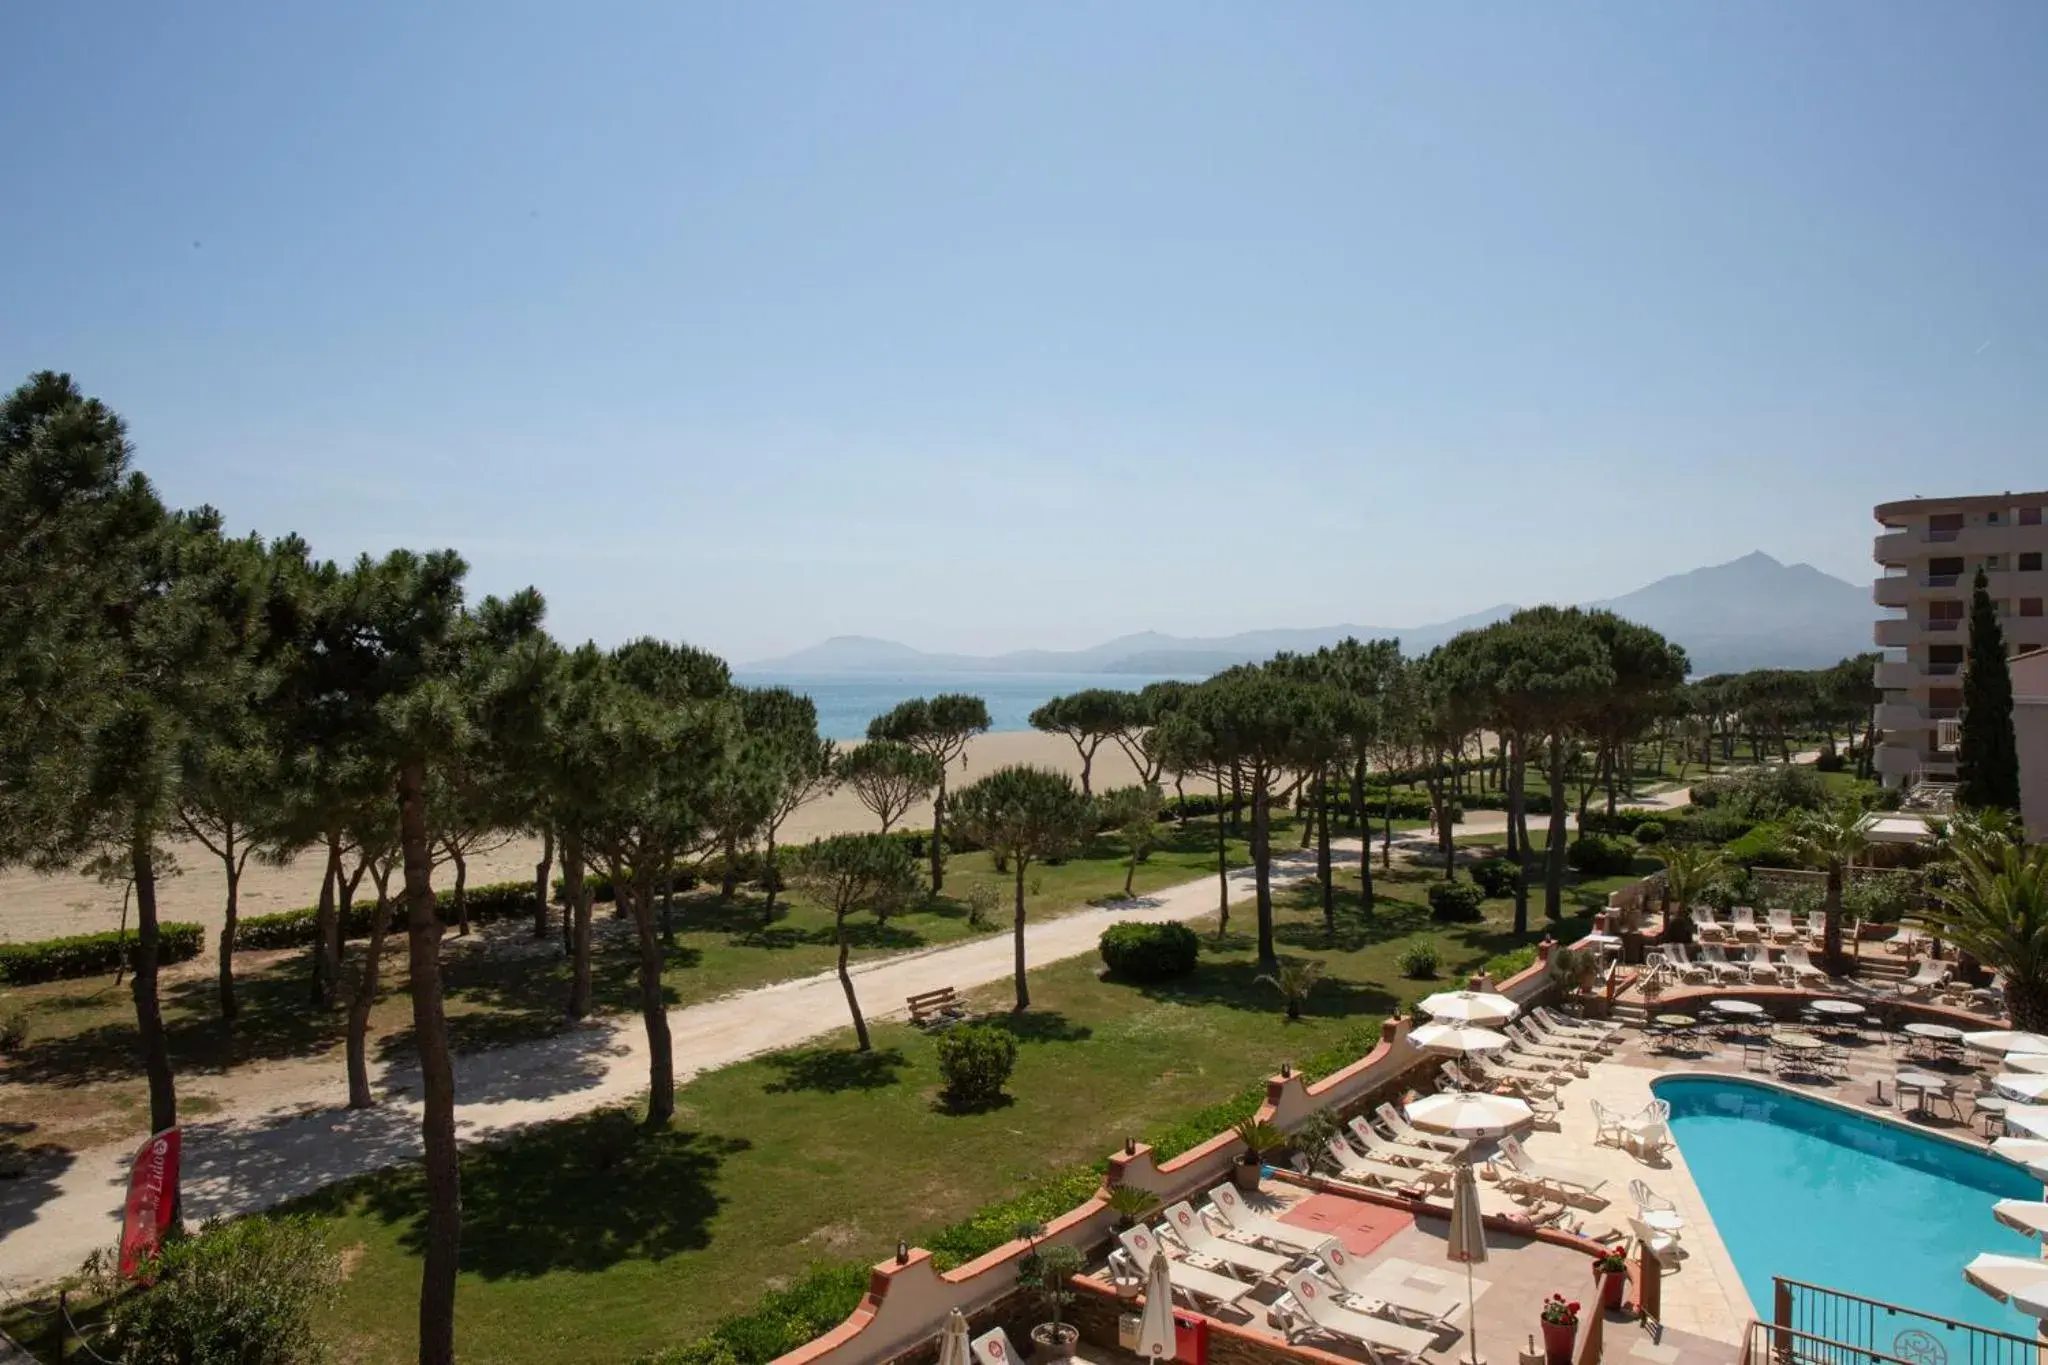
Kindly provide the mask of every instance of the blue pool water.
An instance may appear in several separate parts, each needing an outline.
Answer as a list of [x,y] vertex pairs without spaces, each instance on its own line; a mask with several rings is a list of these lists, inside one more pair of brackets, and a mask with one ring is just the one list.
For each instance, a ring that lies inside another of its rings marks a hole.
[[2040,1249],[1990,1216],[1997,1198],[2042,1199],[2042,1186],[2022,1168],[1995,1156],[1737,1078],[1667,1077],[1653,1082],[1654,1093],[1672,1103],[1672,1132],[1756,1309],[1768,1318],[1776,1274],[2006,1330],[2033,1333],[2033,1322],[1967,1284],[1960,1269],[1980,1251],[2035,1256]]

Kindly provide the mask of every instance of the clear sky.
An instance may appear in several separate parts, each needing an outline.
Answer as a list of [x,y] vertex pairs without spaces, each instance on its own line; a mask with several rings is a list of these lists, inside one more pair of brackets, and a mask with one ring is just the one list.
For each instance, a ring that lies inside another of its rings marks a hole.
[[2048,7],[2038,0],[1407,4],[1026,3],[83,3],[1,8],[0,378],[60,367],[128,415],[143,466],[178,503],[213,502],[237,529],[298,530],[331,557],[407,544],[462,549],[480,590],[540,585],[564,638],[668,634],[748,660],[840,633],[878,634],[935,650],[1082,645],[1142,627],[1185,633],[1338,622],[1409,625],[1508,601],[1596,598],[1756,548],[1863,580],[1879,499],[2048,486]]

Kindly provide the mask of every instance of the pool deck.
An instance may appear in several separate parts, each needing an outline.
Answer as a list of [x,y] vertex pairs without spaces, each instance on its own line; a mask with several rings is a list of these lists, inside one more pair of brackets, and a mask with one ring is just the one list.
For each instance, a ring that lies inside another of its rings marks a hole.
[[[1674,1075],[1725,1075],[1775,1084],[1789,1091],[1844,1105],[1872,1118],[1902,1123],[1981,1147],[1988,1141],[1973,1120],[1970,1098],[1996,1059],[1930,1060],[1902,1056],[1896,1040],[1871,1035],[1842,1042],[1842,1065],[1833,1076],[1790,1071],[1771,1076],[1756,1069],[1760,1060],[1732,1043],[1707,1040],[1672,1051],[1652,1052],[1648,1036],[1631,1029],[1613,1053],[1558,1090],[1559,1127],[1534,1133],[1524,1141],[1531,1157],[1606,1175],[1607,1183],[1596,1198],[1582,1202],[1578,1216],[1589,1233],[1604,1224],[1624,1233],[1633,1205],[1627,1185],[1638,1178],[1673,1203],[1686,1220],[1680,1245],[1687,1255],[1666,1269],[1662,1282],[1662,1322],[1684,1332],[1736,1345],[1751,1317],[1769,1320],[1769,1304],[1753,1304],[1676,1142],[1647,1158],[1596,1141],[1591,1100],[1623,1114],[1638,1111],[1653,1098],[1652,1081]],[[1894,1102],[1893,1075],[1902,1068],[1932,1071],[1956,1081],[1956,1113],[1901,1113]]]

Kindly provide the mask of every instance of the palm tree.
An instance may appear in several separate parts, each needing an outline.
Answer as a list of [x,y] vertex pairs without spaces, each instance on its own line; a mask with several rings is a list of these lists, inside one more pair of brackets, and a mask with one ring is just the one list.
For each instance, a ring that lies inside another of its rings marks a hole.
[[2016,1029],[2039,1030],[2048,1026],[2048,847],[2024,848],[2003,841],[1958,857],[1961,876],[1956,883],[1941,889],[1926,915],[1931,929],[1966,953],[2004,973],[2007,1009]]
[[1668,844],[1663,848],[1665,920],[1660,942],[1689,942],[1693,936],[1691,906],[1700,900],[1725,869],[1727,860],[1719,849],[1703,844]]
[[1274,986],[1281,994],[1285,1003],[1287,1020],[1294,1021],[1300,1020],[1302,1008],[1313,988],[1323,975],[1326,964],[1318,960],[1290,960],[1282,960],[1273,973],[1261,974],[1256,980]]
[[1841,944],[1842,895],[1846,868],[1868,847],[1868,840],[1861,826],[1862,812],[1854,802],[1840,802],[1820,811],[1801,811],[1794,815],[1789,831],[1791,848],[1807,864],[1825,870],[1827,875],[1824,908],[1823,966],[1831,974],[1840,976],[1848,971]]

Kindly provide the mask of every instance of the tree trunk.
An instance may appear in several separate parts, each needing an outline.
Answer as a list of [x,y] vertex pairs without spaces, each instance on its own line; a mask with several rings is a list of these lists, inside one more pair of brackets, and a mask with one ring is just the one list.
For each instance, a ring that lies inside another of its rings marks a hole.
[[1329,794],[1325,789],[1318,819],[1317,864],[1326,934],[1333,942],[1336,934],[1330,819],[1331,802]]
[[353,1109],[372,1108],[376,1102],[369,1080],[366,1052],[368,1020],[380,991],[381,955],[390,917],[388,893],[388,869],[372,872],[377,895],[368,940],[351,1002],[346,1043],[346,1060],[349,1092],[348,1107]]
[[549,918],[549,905],[551,893],[551,873],[554,855],[554,826],[550,823],[543,826],[543,848],[541,858],[535,869],[535,915],[532,936],[537,940],[547,939],[550,933]]
[[1123,890],[1123,899],[1130,900],[1134,894],[1133,886],[1136,866],[1138,861],[1138,854],[1135,845],[1127,861],[1126,878]]
[[857,1038],[857,1050],[864,1053],[872,1050],[869,1030],[859,1005],[848,966],[850,947],[846,933],[844,909],[835,914],[835,929],[838,950],[837,972],[852,1018]]
[[1230,800],[1228,814],[1230,825],[1230,832],[1234,835],[1242,832],[1242,775],[1239,766],[1234,760],[1230,766]]
[[218,994],[223,1021],[231,1025],[239,1012],[234,986],[233,959],[238,922],[238,893],[243,863],[235,856],[233,836],[230,832],[225,843],[226,852],[223,859],[226,890],[223,925],[218,940]]
[[1549,777],[1551,804],[1548,844],[1546,851],[1545,906],[1546,917],[1554,921],[1562,918],[1562,890],[1567,850],[1566,747],[1562,736],[1553,735],[1549,741]]
[[1096,745],[1091,745],[1082,750],[1081,788],[1084,797],[1091,796],[1092,762],[1096,748],[1099,744],[1099,739]]
[[621,899],[630,899],[629,911],[635,924],[639,950],[639,978],[641,1010],[649,1042],[650,1092],[646,1126],[651,1129],[665,1128],[673,1117],[675,1088],[672,1043],[662,981],[665,956],[653,923],[653,885],[651,876],[636,873],[630,888],[619,882],[617,891]]
[[592,920],[590,896],[586,882],[583,843],[580,830],[570,825],[563,831],[563,858],[565,889],[564,917],[571,934],[572,984],[566,1014],[570,1021],[582,1020],[590,1014],[592,986],[591,959]]
[[1826,969],[1832,975],[1845,975],[1849,969],[1842,947],[1842,906],[1845,873],[1841,862],[1830,862],[1827,873],[1824,913],[1823,956]]
[[941,775],[933,800],[932,829],[929,850],[929,866],[931,893],[935,897],[941,893],[944,873],[943,844],[944,811],[947,792],[945,778],[946,766],[942,759],[940,770]]
[[[1510,859],[1515,863],[1514,908],[1513,929],[1517,936],[1528,933],[1528,896],[1526,872],[1526,776],[1520,735],[1517,731],[1510,739],[1512,755],[1507,774],[1507,820],[1510,837]],[[1515,843],[1518,830],[1523,831],[1521,844]]]
[[1026,925],[1025,877],[1026,859],[1020,852],[1015,859],[1015,894],[1013,932],[1015,1009],[1019,1013],[1029,1008],[1029,996],[1026,965],[1025,931]]
[[160,933],[157,912],[154,855],[148,830],[138,829],[131,840],[130,859],[137,911],[135,966],[131,986],[150,1097],[151,1133],[159,1132],[177,1125],[175,1083],[168,1054],[159,998]]
[[454,1301],[461,1231],[460,1177],[454,1118],[454,1082],[443,1003],[438,951],[441,929],[431,882],[432,859],[425,799],[425,764],[414,760],[401,767],[397,781],[408,927],[410,984],[413,1006],[415,1045],[422,1077],[424,1168],[429,1203],[419,1313],[419,1365],[454,1365]]
[[1619,776],[1617,769],[1621,764],[1626,751],[1619,745],[1609,745],[1604,757],[1605,779],[1605,800],[1606,814],[1612,818],[1617,813],[1617,784]]
[[1251,852],[1254,867],[1258,949],[1258,961],[1265,969],[1276,970],[1278,965],[1273,936],[1274,928],[1270,873],[1271,855],[1267,782],[1262,775],[1254,779],[1251,792],[1252,808]]
[[1394,821],[1394,789],[1390,782],[1388,789],[1388,797],[1384,812],[1381,854],[1381,865],[1383,873],[1391,870],[1391,853],[1392,825]]
[[720,895],[722,900],[730,901],[737,892],[739,852],[737,836],[728,835],[723,842],[723,865]]
[[765,894],[763,923],[765,927],[773,924],[779,885],[779,872],[777,862],[777,823],[772,820],[764,827],[764,876]]
[[1176,772],[1174,785],[1176,798],[1175,818],[1177,826],[1184,828],[1187,822],[1187,816],[1184,786],[1184,775]]
[[662,939],[665,949],[675,947],[675,938],[673,916],[673,874],[664,878],[662,885],[661,920],[661,929]]
[[1375,896],[1371,852],[1372,833],[1367,806],[1365,788],[1367,768],[1364,760],[1356,762],[1353,775],[1352,802],[1353,814],[1360,832],[1361,844],[1359,862],[1362,902],[1368,913],[1373,907]]
[[456,870],[454,893],[454,903],[458,924],[458,936],[466,936],[471,932],[467,912],[466,887],[466,859],[459,846],[451,843],[449,851]]
[[2048,1029],[2048,984],[2032,977],[2015,974],[2006,978],[2005,999],[2015,1030],[2038,1032]]
[[336,883],[340,875],[340,834],[331,830],[326,836],[326,856],[321,887],[316,905],[315,936],[312,958],[311,999],[318,1007],[329,1008],[335,1003],[340,939],[334,900]]
[[1302,824],[1299,846],[1303,851],[1310,848],[1315,839],[1319,808],[1326,799],[1326,793],[1322,790],[1321,769],[1302,785]]
[[1229,920],[1229,902],[1227,876],[1227,837],[1222,806],[1223,792],[1221,770],[1216,774],[1216,793],[1218,802],[1217,819],[1217,867],[1219,891],[1219,915],[1217,933],[1219,940],[1227,931]]

